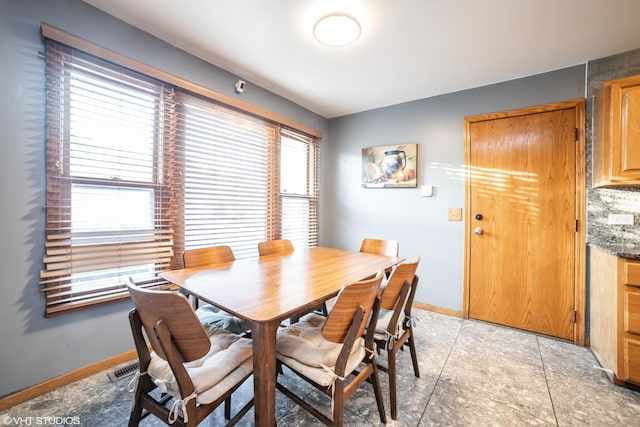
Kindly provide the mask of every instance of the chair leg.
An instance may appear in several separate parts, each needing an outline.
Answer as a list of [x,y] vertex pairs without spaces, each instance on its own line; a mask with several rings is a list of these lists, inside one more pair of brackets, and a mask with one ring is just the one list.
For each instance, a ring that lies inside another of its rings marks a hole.
[[415,377],[420,377],[418,362],[417,354],[414,336],[413,333],[413,329],[411,326],[409,329],[409,337],[408,342],[407,340],[409,346],[414,372]]
[[386,424],[387,420],[386,415],[380,382],[379,371],[375,360],[372,365],[373,369],[371,376],[372,386],[373,386],[381,422]]
[[342,427],[344,423],[344,406],[345,402],[344,395],[344,384],[337,384],[342,381],[337,381],[334,385],[334,392],[332,406],[333,404],[333,421],[332,425],[338,427]]
[[140,387],[136,387],[135,394],[135,398],[134,403],[131,410],[128,425],[128,427],[137,427],[141,419],[143,409],[141,403],[141,392]]
[[198,423],[197,416],[197,409],[195,401],[195,399],[189,401],[186,405],[186,410],[187,412],[186,417],[188,417],[188,422],[184,423],[184,427],[196,427]]
[[225,400],[224,407],[224,411],[225,419],[230,420],[231,418],[231,396],[230,396]]
[[151,381],[148,376],[144,375],[139,378],[134,391],[134,402],[131,409],[129,418],[128,427],[137,427],[142,419],[149,415],[149,412],[145,412],[143,404],[143,396],[148,393],[156,387]]
[[394,345],[394,348],[387,350],[388,365],[387,363],[388,371],[389,385],[390,401],[391,417],[393,420],[397,420],[397,379],[396,374],[396,349]]

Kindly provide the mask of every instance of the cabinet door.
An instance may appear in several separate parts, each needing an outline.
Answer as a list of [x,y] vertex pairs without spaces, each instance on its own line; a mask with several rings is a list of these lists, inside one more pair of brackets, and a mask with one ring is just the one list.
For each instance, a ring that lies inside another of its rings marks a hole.
[[636,334],[638,335],[638,339],[640,339],[640,288],[626,287],[624,295],[624,319],[623,317],[624,332]]
[[610,113],[611,125],[609,129],[611,140],[611,168],[612,180],[625,182],[634,181],[640,182],[640,75],[612,82],[610,89]]
[[624,361],[623,380],[637,384],[640,384],[640,340],[632,339],[624,339],[623,343],[624,353]]

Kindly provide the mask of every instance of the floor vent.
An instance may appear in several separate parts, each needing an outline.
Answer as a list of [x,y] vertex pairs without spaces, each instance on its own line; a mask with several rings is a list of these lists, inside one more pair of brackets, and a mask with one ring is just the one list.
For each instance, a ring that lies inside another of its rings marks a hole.
[[115,382],[121,379],[134,375],[139,369],[139,362],[135,361],[131,363],[113,370],[107,374],[111,382]]

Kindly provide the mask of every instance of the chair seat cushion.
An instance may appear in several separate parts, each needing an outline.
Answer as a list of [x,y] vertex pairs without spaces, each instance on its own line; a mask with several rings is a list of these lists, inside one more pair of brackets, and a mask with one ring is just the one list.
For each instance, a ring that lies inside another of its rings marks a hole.
[[241,334],[249,329],[248,325],[242,320],[212,305],[206,305],[196,309],[196,314],[200,320],[205,325],[212,325],[222,329],[225,329],[236,334]]
[[[230,388],[242,380],[253,371],[252,354],[252,343],[250,339],[240,337],[226,330],[210,326],[206,328],[210,337],[211,347],[208,353],[200,359],[189,362],[184,365],[193,382],[197,395],[196,402],[205,404],[213,401],[222,395]],[[176,380],[168,362],[160,357],[154,352],[148,369],[148,373],[160,390],[179,398],[181,397]]]
[[[300,321],[284,328],[278,332],[276,344],[277,357],[288,366],[321,385],[328,386],[332,384],[335,377],[332,373],[335,367],[336,361],[342,348],[342,344],[328,341],[322,335],[322,328],[326,319],[325,317],[314,313],[310,313],[301,318]],[[366,353],[363,339],[359,338],[353,346],[347,365],[345,376],[353,371],[364,358]]]
[[[381,307],[376,325],[374,337],[377,340],[386,338],[386,331],[388,330],[389,324],[394,313],[393,310],[388,310]],[[404,313],[398,317],[398,323],[395,328],[395,334],[398,335],[401,330],[402,326],[402,321],[404,318]],[[394,331],[394,328],[391,329]]]

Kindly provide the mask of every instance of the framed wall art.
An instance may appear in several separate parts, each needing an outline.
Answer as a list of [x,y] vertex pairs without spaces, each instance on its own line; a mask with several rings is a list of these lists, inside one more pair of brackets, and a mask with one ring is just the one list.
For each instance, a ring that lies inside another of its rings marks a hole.
[[417,187],[417,144],[403,144],[401,145],[393,145],[364,148],[362,150],[362,186],[366,188],[413,188]]

